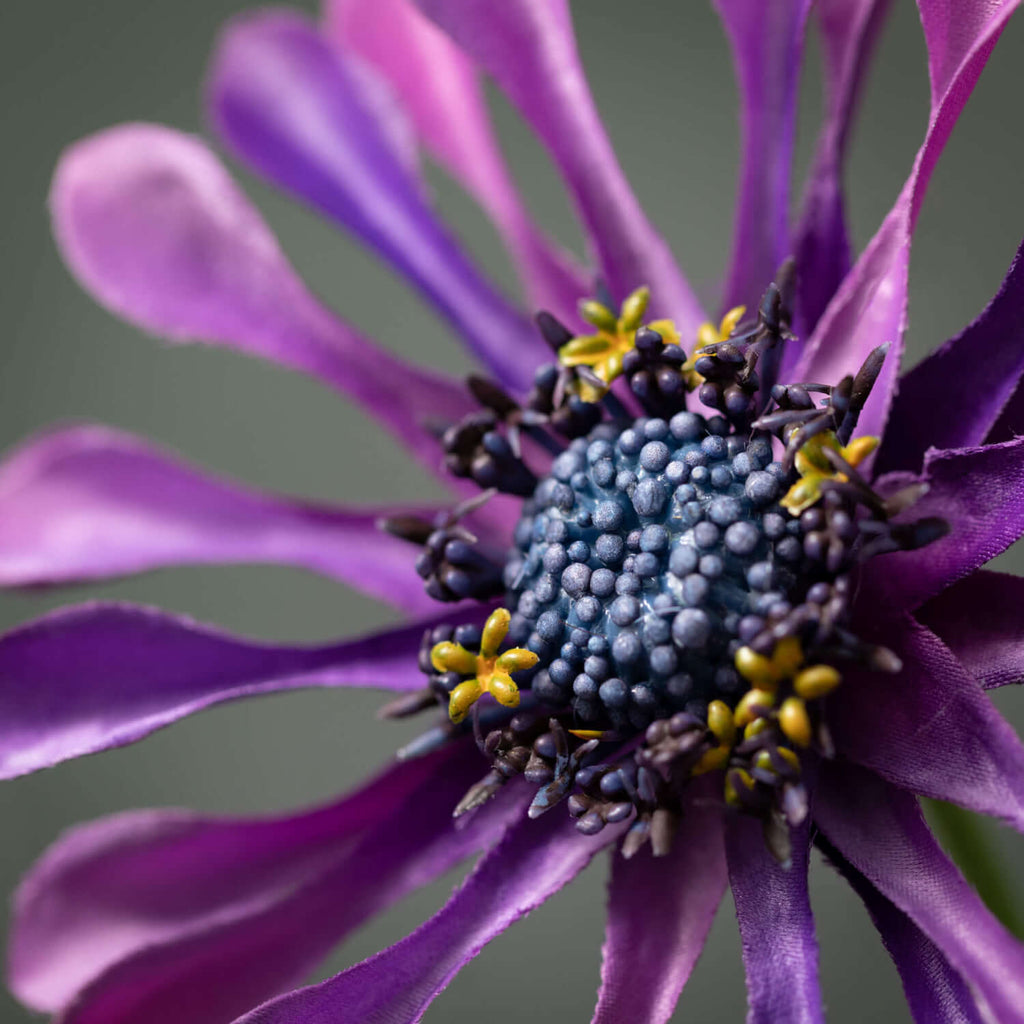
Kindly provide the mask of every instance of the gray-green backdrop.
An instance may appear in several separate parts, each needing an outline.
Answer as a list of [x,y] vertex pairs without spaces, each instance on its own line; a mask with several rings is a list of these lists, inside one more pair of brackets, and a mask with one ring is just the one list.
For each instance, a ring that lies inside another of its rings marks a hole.
[[[404,455],[324,386],[230,353],[194,348],[170,350],[94,307],[63,270],[49,236],[44,202],[52,167],[63,144],[116,121],[144,118],[199,131],[198,87],[217,24],[245,6],[241,0],[106,0],[102,3],[7,1],[0,38],[4,155],[0,168],[4,231],[0,271],[4,357],[0,441],[5,447],[57,418],[92,418],[142,432],[216,469],[260,486],[330,500],[415,499],[433,491]],[[7,891],[45,844],[71,823],[134,805],[185,805],[212,811],[273,811],[323,799],[354,783],[407,737],[409,730],[373,720],[378,697],[366,692],[315,692],[222,707],[165,731],[135,747],[70,764],[1,788],[0,889]],[[712,298],[727,255],[737,155],[736,98],[725,42],[708,5],[698,0],[577,0],[573,4],[584,62],[627,174],[704,297]],[[934,178],[918,228],[912,270],[910,345],[913,359],[954,333],[979,311],[999,282],[1024,231],[1024,135],[1019,131],[1024,25],[1019,20],[1006,31]],[[432,1021],[588,1020],[598,978],[605,866],[603,862],[470,964],[427,1016]],[[283,568],[180,569],[73,593],[0,596],[2,625],[24,621],[61,602],[95,596],[149,602],[256,636],[306,641],[356,633],[392,621],[392,612],[325,580]],[[467,366],[451,337],[381,265],[314,217],[242,176],[311,286],[353,322],[394,348],[455,371]],[[928,95],[924,51],[913,3],[897,0],[867,92],[849,166],[850,207],[856,242],[863,245],[894,197],[922,136]],[[899,983],[858,902],[819,864],[813,875],[826,997],[833,1022],[906,1019]],[[675,1019],[742,1020],[744,997],[738,943],[728,898]],[[495,109],[515,172],[541,220],[578,248],[579,235],[545,156],[506,106],[496,98]],[[452,875],[414,896],[355,935],[324,969],[338,970],[396,940],[440,905],[457,878]],[[488,225],[447,180],[433,175],[440,206],[491,272],[512,288],[510,274]],[[813,52],[804,79],[798,171],[806,166],[820,95],[818,55]],[[1020,839],[991,827],[1007,870],[1024,863]],[[1017,693],[999,693],[999,705],[1022,725],[1024,704]],[[31,1017],[0,994],[0,1020],[18,1022]]]

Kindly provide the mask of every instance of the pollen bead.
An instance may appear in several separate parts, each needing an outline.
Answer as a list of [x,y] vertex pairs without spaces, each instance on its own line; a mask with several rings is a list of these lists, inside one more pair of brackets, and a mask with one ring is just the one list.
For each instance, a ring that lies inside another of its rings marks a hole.
[[511,619],[509,641],[538,653],[540,669],[532,683],[533,694],[554,707],[570,706],[577,722],[627,732],[645,728],[652,720],[683,710],[704,717],[709,702],[721,697],[733,706],[746,688],[733,663],[736,650],[764,628],[767,617],[786,608],[797,581],[790,546],[800,553],[799,524],[781,508],[785,476],[766,438],[729,436],[726,421],[683,411],[670,419],[640,418],[625,425],[605,424],[569,445],[525,506],[505,573]]

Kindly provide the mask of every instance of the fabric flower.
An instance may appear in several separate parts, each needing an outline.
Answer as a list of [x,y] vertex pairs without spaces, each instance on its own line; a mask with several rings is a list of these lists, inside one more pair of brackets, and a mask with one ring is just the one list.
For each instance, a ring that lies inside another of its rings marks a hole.
[[[950,801],[1024,829],[1024,748],[982,691],[1021,679],[1020,580],[981,567],[1024,533],[1024,407],[1016,388],[1024,368],[1024,264],[1018,254],[997,296],[969,327],[899,378],[911,237],[927,183],[950,132],[1016,2],[919,2],[929,59],[931,106],[926,136],[898,200],[852,267],[838,186],[850,116],[884,3],[818,0],[827,82],[824,122],[799,222],[790,227],[789,179],[798,68],[810,0],[716,0],[738,67],[744,141],[737,230],[722,312],[708,318],[625,182],[586,88],[564,0],[332,0],[320,27],[288,12],[256,13],[226,27],[206,85],[209,118],[220,141],[252,170],[358,235],[448,321],[486,372],[463,385],[386,354],[307,292],[263,222],[204,142],[157,125],[122,125],[77,143],[61,159],[51,197],[56,237],[71,271],[108,309],[164,338],[234,346],[323,379],[360,404],[454,491],[451,508],[352,509],[313,505],[217,479],[136,438],[101,426],[67,427],[30,441],[0,466],[0,580],[12,586],[91,580],[181,563],[259,561],[305,566],[390,601],[411,618],[399,629],[329,645],[293,647],[247,641],[152,609],[93,603],[53,613],[0,639],[0,771],[6,778],[129,742],[217,701],[305,686],[372,686],[396,691],[389,715],[431,712],[430,726],[365,787],[329,805],[281,818],[227,819],[177,812],[131,812],[75,829],[43,856],[18,891],[10,957],[11,987],[26,1004],[70,1024],[413,1022],[487,941],[563,886],[603,849],[613,856],[598,1022],[667,1020],[729,885],[736,903],[753,1023],[823,1020],[806,871],[814,844],[861,895],[899,971],[917,1021],[1024,1021],[1024,954],[939,849],[921,817],[916,794]],[[571,192],[595,265],[584,272],[531,223],[503,165],[481,94],[484,72],[505,92],[547,148]],[[536,325],[492,288],[437,218],[417,174],[419,147],[441,163],[480,203],[505,239],[537,317]],[[361,922],[474,853],[480,860],[443,908],[407,939],[319,985],[288,990]]]

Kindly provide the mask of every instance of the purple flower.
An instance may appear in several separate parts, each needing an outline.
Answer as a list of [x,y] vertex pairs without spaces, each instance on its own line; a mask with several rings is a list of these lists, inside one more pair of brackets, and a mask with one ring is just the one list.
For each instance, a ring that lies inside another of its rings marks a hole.
[[[258,13],[226,28],[208,82],[209,117],[221,141],[253,170],[359,235],[445,317],[490,375],[465,386],[385,354],[306,291],[262,221],[203,142],[157,125],[125,125],[78,142],[62,158],[51,194],[56,235],[72,272],[109,309],[164,338],[231,345],[324,379],[359,403],[457,494],[454,508],[338,509],[252,491],[205,474],[133,437],[99,426],[65,428],[29,442],[0,468],[0,580],[12,586],[99,579],[179,563],[261,561],[303,566],[349,583],[408,612],[411,623],[372,637],[317,647],[275,646],[239,639],[151,609],[91,604],[52,614],[0,639],[0,770],[6,778],[135,740],[191,712],[237,697],[304,686],[376,686],[397,692],[391,715],[435,710],[429,729],[364,788],[330,805],[283,818],[218,819],[178,812],[132,812],[76,829],[45,854],[18,892],[10,958],[11,985],[24,1002],[69,1024],[311,1024],[323,1021],[415,1021],[479,948],[610,849],[613,863],[597,1022],[667,1020],[728,885],[736,901],[753,1022],[822,1020],[806,865],[813,842],[861,895],[899,970],[917,1021],[1024,1021],[1024,954],[941,852],[923,821],[915,794],[945,799],[1024,829],[1024,749],[982,690],[1020,680],[1019,579],[980,568],[1024,533],[1024,407],[1016,389],[1024,369],[1024,266],[1018,254],[998,295],[970,326],[912,371],[898,378],[911,237],[928,177],[1015,2],[920,2],[932,84],[929,129],[901,194],[852,268],[838,187],[849,120],[884,2],[820,0],[827,80],[825,120],[799,223],[790,230],[788,186],[799,60],[810,0],[717,0],[739,69],[744,149],[736,238],[723,308],[750,305],[714,329],[624,180],[585,84],[561,0],[334,0],[322,29],[290,13]],[[537,132],[567,183],[588,236],[602,296],[527,217],[498,153],[482,100],[480,72],[491,75]],[[477,198],[505,239],[539,319],[535,326],[491,287],[436,218],[416,173],[422,146]],[[363,920],[476,853],[477,865],[440,912],[401,943],[319,985],[287,991]]]

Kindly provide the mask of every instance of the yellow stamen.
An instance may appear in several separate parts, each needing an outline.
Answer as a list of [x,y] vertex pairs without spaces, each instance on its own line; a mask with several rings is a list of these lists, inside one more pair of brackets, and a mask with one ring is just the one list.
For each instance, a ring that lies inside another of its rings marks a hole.
[[441,642],[431,649],[431,663],[438,672],[452,672],[473,677],[458,684],[449,696],[449,715],[453,723],[457,724],[464,720],[472,706],[487,691],[501,704],[507,707],[517,707],[520,700],[519,689],[510,674],[533,667],[538,662],[538,654],[521,648],[513,648],[499,655],[498,649],[508,633],[510,618],[508,610],[502,608],[494,611],[488,618],[483,629],[480,654],[475,654],[453,642]]
[[706,322],[698,328],[697,342],[690,357],[683,365],[682,370],[688,390],[694,390],[705,380],[694,368],[696,361],[707,346],[728,340],[746,312],[746,306],[738,306],[729,310],[722,319],[717,330],[712,322]]
[[835,451],[852,467],[858,466],[875,450],[879,442],[878,437],[864,436],[853,439],[847,446],[841,446],[834,431],[826,431],[814,436],[797,451],[794,461],[795,468],[801,477],[790,489],[780,503],[794,515],[798,515],[821,499],[821,485],[828,480],[845,482],[849,479],[844,473],[834,470],[825,453],[826,448]]
[[780,681],[791,676],[803,661],[803,651],[799,639],[795,637],[787,637],[777,643],[770,657],[759,654],[749,647],[743,646],[736,652],[734,663],[738,671],[757,689],[772,693]]
[[798,697],[790,697],[785,700],[779,709],[778,716],[779,725],[785,735],[795,744],[800,747],[808,747],[812,737],[812,727],[804,701]]
[[[581,302],[579,308],[581,317],[597,329],[597,334],[575,337],[559,350],[559,361],[565,367],[588,366],[604,384],[603,388],[582,379],[574,385],[581,398],[587,402],[597,402],[613,381],[621,374],[623,357],[634,347],[636,330],[642,325],[650,297],[649,288],[641,287],[632,292],[623,302],[618,315],[597,300],[588,299]],[[679,344],[679,334],[671,320],[657,320],[647,324],[651,329],[657,331],[667,344]]]
[[723,768],[727,764],[730,753],[730,748],[722,746],[717,746],[705,752],[693,768],[691,772],[692,775],[699,775]]
[[742,802],[739,795],[739,786],[748,791],[755,789],[755,780],[745,769],[737,768],[727,773],[724,790],[725,799],[727,803],[733,806],[741,806]]
[[816,699],[826,695],[836,688],[842,679],[839,673],[832,665],[818,664],[802,670],[796,676],[794,680],[794,689],[799,697],[806,699]]

